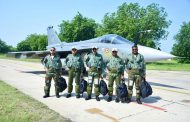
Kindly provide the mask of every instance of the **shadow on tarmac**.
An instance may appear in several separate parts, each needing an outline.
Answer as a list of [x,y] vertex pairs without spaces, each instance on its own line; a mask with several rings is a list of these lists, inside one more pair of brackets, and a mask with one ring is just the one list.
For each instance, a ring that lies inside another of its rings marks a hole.
[[21,71],[24,73],[29,73],[38,75],[47,73],[44,71]]
[[149,97],[142,99],[142,102],[147,103],[155,103],[162,99],[160,96],[149,96]]
[[[141,101],[144,103],[155,103],[162,99],[160,96],[150,96],[146,98],[141,98]],[[106,101],[108,97],[108,95],[104,96],[101,95],[99,96],[101,101],[103,100],[104,101],[105,100]],[[65,92],[60,93],[60,97],[62,97],[66,98],[67,92],[68,91],[63,91]],[[82,94],[80,94],[80,99],[86,99],[84,98],[88,95],[87,94],[85,91],[82,96]],[[76,94],[75,93],[71,93],[71,98],[74,97],[76,97]],[[136,99],[134,95],[132,98],[132,102],[136,102]],[[93,92],[92,94],[92,99],[90,100],[95,100],[95,96]],[[112,101],[115,102],[115,97],[117,96],[113,95],[113,97]],[[50,94],[50,97],[55,97],[54,93],[53,92],[51,96]]]
[[[38,75],[47,73],[44,71],[21,71],[24,73],[29,73]],[[64,76],[68,76],[68,71],[64,70],[63,72],[62,70],[62,75]],[[87,72],[83,75],[86,76],[88,75]]]

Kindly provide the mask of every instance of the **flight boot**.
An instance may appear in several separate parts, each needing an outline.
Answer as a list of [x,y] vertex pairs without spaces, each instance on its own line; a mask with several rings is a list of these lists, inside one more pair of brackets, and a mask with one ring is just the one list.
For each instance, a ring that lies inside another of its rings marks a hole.
[[58,94],[55,95],[57,96],[55,97],[60,98],[60,95]]
[[80,93],[76,94],[76,98],[80,98],[80,94],[78,94]]
[[85,99],[86,100],[90,100],[91,99],[91,95],[87,95]]
[[128,98],[126,101],[126,103],[130,103],[131,101],[132,100]]
[[115,102],[118,103],[120,102],[118,101],[120,101],[118,97],[116,97]]
[[107,101],[108,102],[112,101],[112,96],[108,96]]
[[66,98],[67,98],[71,97],[71,93],[67,93]]
[[48,94],[46,94],[42,97],[45,98],[50,97],[50,95]]
[[100,101],[100,100],[99,96],[96,96],[96,101]]
[[140,99],[136,99],[136,101],[138,104],[142,104],[141,100]]

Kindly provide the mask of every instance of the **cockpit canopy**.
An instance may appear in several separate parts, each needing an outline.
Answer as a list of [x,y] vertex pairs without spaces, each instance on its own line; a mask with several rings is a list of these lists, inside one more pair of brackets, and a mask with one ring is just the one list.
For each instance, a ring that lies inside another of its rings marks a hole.
[[126,39],[122,37],[115,34],[110,34],[108,35],[107,35],[99,37],[99,42],[102,43],[116,44],[133,44],[133,43]]

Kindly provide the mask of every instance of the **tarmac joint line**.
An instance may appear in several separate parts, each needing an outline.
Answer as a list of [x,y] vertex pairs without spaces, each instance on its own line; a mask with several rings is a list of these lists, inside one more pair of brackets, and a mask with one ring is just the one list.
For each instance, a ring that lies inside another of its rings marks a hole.
[[183,94],[190,95],[190,93],[188,92],[178,91],[164,88],[158,87],[152,87],[156,89],[163,90],[173,92],[179,93]]

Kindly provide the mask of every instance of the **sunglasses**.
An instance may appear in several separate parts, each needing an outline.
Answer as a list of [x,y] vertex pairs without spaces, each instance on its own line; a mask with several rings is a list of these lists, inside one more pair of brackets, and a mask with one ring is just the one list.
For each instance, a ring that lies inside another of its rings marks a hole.
[[54,50],[49,50],[52,51],[56,51]]
[[117,53],[117,51],[112,51],[113,53]]

